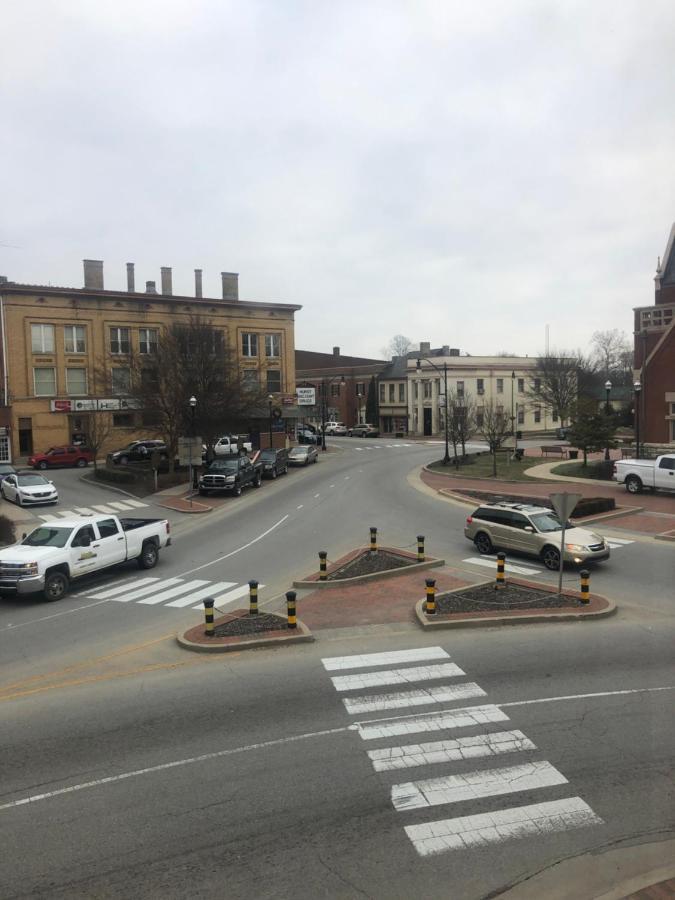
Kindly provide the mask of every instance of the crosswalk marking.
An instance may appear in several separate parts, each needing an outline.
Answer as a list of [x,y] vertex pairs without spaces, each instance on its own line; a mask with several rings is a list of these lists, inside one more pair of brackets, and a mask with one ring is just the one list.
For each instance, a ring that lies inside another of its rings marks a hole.
[[533,835],[549,834],[575,828],[603,824],[603,820],[578,796],[559,800],[505,809],[476,815],[461,817],[405,827],[405,831],[420,856],[428,856],[456,849],[466,849]]
[[635,542],[632,540],[621,539],[613,537],[606,538],[605,539],[606,544],[612,549],[618,549]]
[[109,505],[117,510],[129,510],[134,508],[127,502],[115,501],[117,502],[110,502]]
[[410,683],[416,681],[426,681],[449,677],[456,677],[465,675],[464,671],[452,662],[438,665],[404,668],[406,669],[382,670],[374,672],[331,677],[331,679],[337,691],[345,691],[387,685]]
[[210,583],[202,579],[196,579],[186,583],[184,582],[153,595],[139,600],[139,604],[155,605],[189,591],[200,588]]
[[142,502],[131,498],[129,498],[124,501],[134,508],[139,508],[146,507],[148,504]]
[[98,505],[93,507],[95,511],[108,514],[114,513],[115,511],[111,506],[105,505]]
[[[505,564],[505,571],[516,574],[533,575],[542,573],[542,569],[536,568],[532,568],[513,564],[507,561]],[[497,560],[490,557],[471,557],[462,560],[462,562],[480,566],[496,571],[496,566]]]
[[139,579],[135,578],[124,582],[120,582],[116,585],[101,592],[94,594],[89,594],[92,599],[101,600],[107,600],[112,598],[127,591],[132,587],[137,588],[155,584],[161,580],[156,577],[147,577]]
[[495,769],[479,770],[462,775],[455,775],[393,785],[391,789],[391,800],[396,810],[407,810],[507,794],[568,783],[567,779],[556,768],[546,761],[538,761],[526,764]]
[[357,723],[358,732],[361,738],[366,741],[413,734],[480,726],[509,720],[508,715],[495,705],[486,705],[442,710],[413,716],[406,716],[390,719],[379,719],[372,722]]
[[400,692],[382,695],[366,695],[354,698],[343,698],[343,702],[348,713],[352,715],[367,712],[446,702],[480,696],[485,696],[485,691],[472,681],[458,685],[439,686],[415,691]]
[[[181,597],[166,604],[167,607],[182,608],[191,605],[196,601],[213,595],[213,594],[235,585],[237,583],[225,582],[220,582],[214,583],[206,582],[207,586],[198,591],[190,591],[187,597]],[[202,607],[201,603],[198,608]]]
[[74,511],[80,515],[93,515],[93,509],[86,507],[74,507]]
[[136,585],[130,585],[131,590],[128,593],[116,592],[116,596],[109,598],[96,595],[92,595],[92,599],[113,599],[122,602],[129,602],[140,598],[156,590],[163,590],[171,586],[181,583],[181,578],[172,578],[150,584],[144,579],[139,580],[138,584],[145,583],[145,586],[135,589]]
[[[243,584],[237,588],[215,597],[216,606],[235,601],[236,600],[248,595],[250,591],[249,584]],[[259,593],[266,586],[262,583],[258,585]],[[194,608],[202,608],[198,606]]]
[[519,730],[488,733],[448,740],[395,747],[390,747],[367,751],[375,771],[390,771],[433,764],[459,761],[468,759],[495,756],[502,754],[536,749],[536,745]]
[[429,647],[377,653],[323,658],[322,663],[325,669],[329,671],[384,665],[393,665],[401,663],[448,658],[449,654],[440,647]]

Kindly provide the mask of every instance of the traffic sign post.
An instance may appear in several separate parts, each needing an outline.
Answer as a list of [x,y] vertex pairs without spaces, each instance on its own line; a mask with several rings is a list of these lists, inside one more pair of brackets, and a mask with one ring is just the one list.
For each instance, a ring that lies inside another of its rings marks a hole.
[[581,499],[583,495],[576,493],[562,492],[549,495],[549,499],[562,523],[560,546],[558,594],[562,594],[562,586],[564,559],[565,533],[567,521]]
[[196,436],[194,437],[178,437],[179,465],[189,465],[190,503],[192,507],[192,493],[194,488],[193,481],[193,467],[194,463],[201,460],[201,455],[202,441],[201,437]]

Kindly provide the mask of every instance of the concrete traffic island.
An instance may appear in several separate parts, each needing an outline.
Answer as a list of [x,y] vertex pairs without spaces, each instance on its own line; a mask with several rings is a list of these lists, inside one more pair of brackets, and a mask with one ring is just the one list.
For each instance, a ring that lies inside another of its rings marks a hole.
[[437,594],[427,581],[427,596],[415,604],[415,618],[424,629],[471,627],[576,621],[604,618],[615,613],[617,608],[613,601],[598,594],[591,594],[588,588],[588,579],[582,579],[582,593],[564,589],[560,595],[555,587],[511,577],[500,585],[492,580],[469,586],[461,587]]
[[289,618],[278,615],[267,613],[256,614],[244,609],[238,609],[211,621],[212,631],[208,632],[209,622],[197,625],[182,634],[178,633],[175,638],[180,646],[191,651],[209,653],[219,653],[273,646],[310,642],[314,641],[314,637],[308,628],[294,616],[295,622],[289,628]]

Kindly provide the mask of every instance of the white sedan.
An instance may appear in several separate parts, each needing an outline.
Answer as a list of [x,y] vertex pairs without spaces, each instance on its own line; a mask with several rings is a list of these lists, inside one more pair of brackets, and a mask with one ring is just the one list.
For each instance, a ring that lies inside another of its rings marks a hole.
[[51,481],[39,474],[19,472],[20,473],[10,475],[3,479],[0,485],[0,492],[4,499],[13,501],[21,506],[32,504],[53,503],[58,503],[58,492]]

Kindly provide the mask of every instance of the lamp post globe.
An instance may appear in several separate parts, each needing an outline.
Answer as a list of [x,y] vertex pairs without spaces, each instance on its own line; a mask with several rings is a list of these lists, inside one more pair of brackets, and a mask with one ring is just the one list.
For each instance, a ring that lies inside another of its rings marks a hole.
[[[612,384],[609,379],[605,382],[604,386],[606,394],[605,411],[606,415],[609,416],[611,412],[610,401],[610,393],[612,388]],[[610,460],[610,455],[609,444],[605,449],[605,460],[608,461]]]
[[633,387],[635,394],[635,420],[636,442],[636,458],[640,459],[640,394],[642,387],[641,381],[635,381]]

